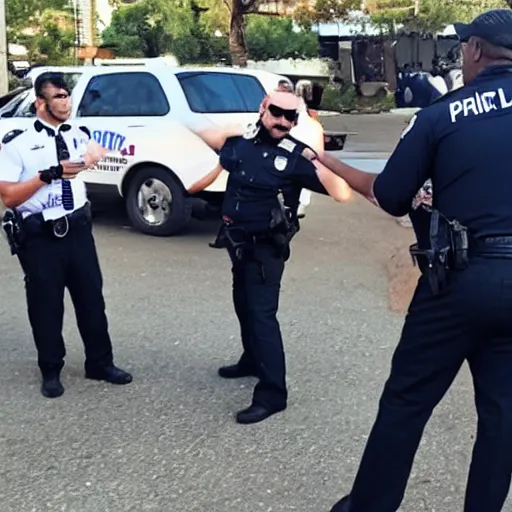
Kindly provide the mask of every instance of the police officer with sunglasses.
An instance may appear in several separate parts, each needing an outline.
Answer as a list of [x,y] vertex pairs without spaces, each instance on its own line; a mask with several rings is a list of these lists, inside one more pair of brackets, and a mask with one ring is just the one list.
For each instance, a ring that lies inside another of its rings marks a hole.
[[[218,369],[220,376],[229,379],[251,376],[258,378],[251,406],[237,414],[237,422],[244,424],[259,422],[287,407],[287,388],[285,380],[285,358],[279,323],[276,317],[284,265],[289,256],[289,242],[298,229],[296,214],[301,190],[306,188],[344,202],[351,197],[351,192],[344,180],[330,172],[317,161],[313,150],[289,135],[290,130],[296,125],[300,99],[288,92],[272,92],[262,103],[259,121],[251,131],[241,135],[234,130],[228,138],[220,132],[203,131],[198,134],[215,149],[220,149],[220,163],[208,176],[192,188],[194,192],[205,188],[212,183],[224,168],[229,174],[223,207],[223,226],[213,246],[227,248],[232,263],[234,307],[240,324],[243,351],[238,363]],[[289,208],[285,208],[281,199],[287,196]]]
[[41,392],[47,398],[57,398],[65,392],[59,376],[64,365],[65,347],[62,335],[64,308],[64,290],[68,288],[75,310],[79,329],[85,348],[85,373],[87,378],[106,381],[115,384],[129,384],[132,380],[132,375],[114,366],[111,340],[109,335],[102,288],[102,277],[92,233],[90,205],[87,200],[85,185],[78,173],[97,163],[104,153],[99,146],[95,147],[86,128],[67,123],[71,110],[70,91],[61,73],[43,73],[35,80],[37,118],[27,131],[10,134],[0,152],[0,196],[8,210],[4,216],[3,223],[13,254],[17,255],[24,273],[29,318],[38,355],[38,363],[42,376]]

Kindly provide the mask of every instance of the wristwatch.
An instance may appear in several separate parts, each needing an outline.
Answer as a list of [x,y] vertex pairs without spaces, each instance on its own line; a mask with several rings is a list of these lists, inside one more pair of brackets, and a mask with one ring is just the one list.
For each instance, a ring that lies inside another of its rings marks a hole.
[[61,164],[56,165],[58,166],[53,166],[48,169],[39,172],[40,180],[49,185],[53,180],[61,179],[63,174],[63,168]]

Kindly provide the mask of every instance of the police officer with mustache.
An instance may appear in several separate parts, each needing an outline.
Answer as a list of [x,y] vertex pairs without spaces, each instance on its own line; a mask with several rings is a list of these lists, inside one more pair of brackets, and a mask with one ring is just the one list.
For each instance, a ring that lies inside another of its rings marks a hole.
[[[222,210],[223,225],[214,246],[227,248],[232,263],[234,307],[240,324],[243,352],[236,364],[219,368],[219,376],[230,379],[251,376],[257,377],[259,381],[254,390],[252,405],[237,414],[236,420],[241,424],[257,423],[287,407],[287,393],[284,349],[277,315],[281,281],[286,261],[290,255],[289,242],[298,229],[296,213],[301,190],[306,188],[344,202],[351,197],[351,192],[344,181],[329,171],[317,161],[315,152],[288,134],[298,120],[299,98],[287,92],[272,92],[262,103],[260,120],[254,128],[243,135],[216,138],[199,132],[205,141],[220,150],[220,163],[197,188],[204,188],[213,182],[224,168],[229,174]],[[294,205],[287,210],[280,199],[283,195],[294,200]]]

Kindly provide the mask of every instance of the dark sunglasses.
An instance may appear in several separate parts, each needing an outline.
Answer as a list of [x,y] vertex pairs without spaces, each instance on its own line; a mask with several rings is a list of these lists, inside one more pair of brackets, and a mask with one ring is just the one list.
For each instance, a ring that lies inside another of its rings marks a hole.
[[284,117],[287,121],[292,122],[296,121],[298,117],[298,114],[296,110],[289,110],[281,108],[271,104],[267,107],[272,116],[276,118]]

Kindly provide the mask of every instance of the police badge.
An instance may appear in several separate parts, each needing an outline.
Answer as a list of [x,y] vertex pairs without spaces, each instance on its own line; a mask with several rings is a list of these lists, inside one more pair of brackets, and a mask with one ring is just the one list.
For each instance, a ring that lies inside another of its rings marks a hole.
[[274,161],[275,168],[279,171],[284,171],[287,165],[288,161],[289,160],[285,157],[281,156],[276,156],[275,160]]

